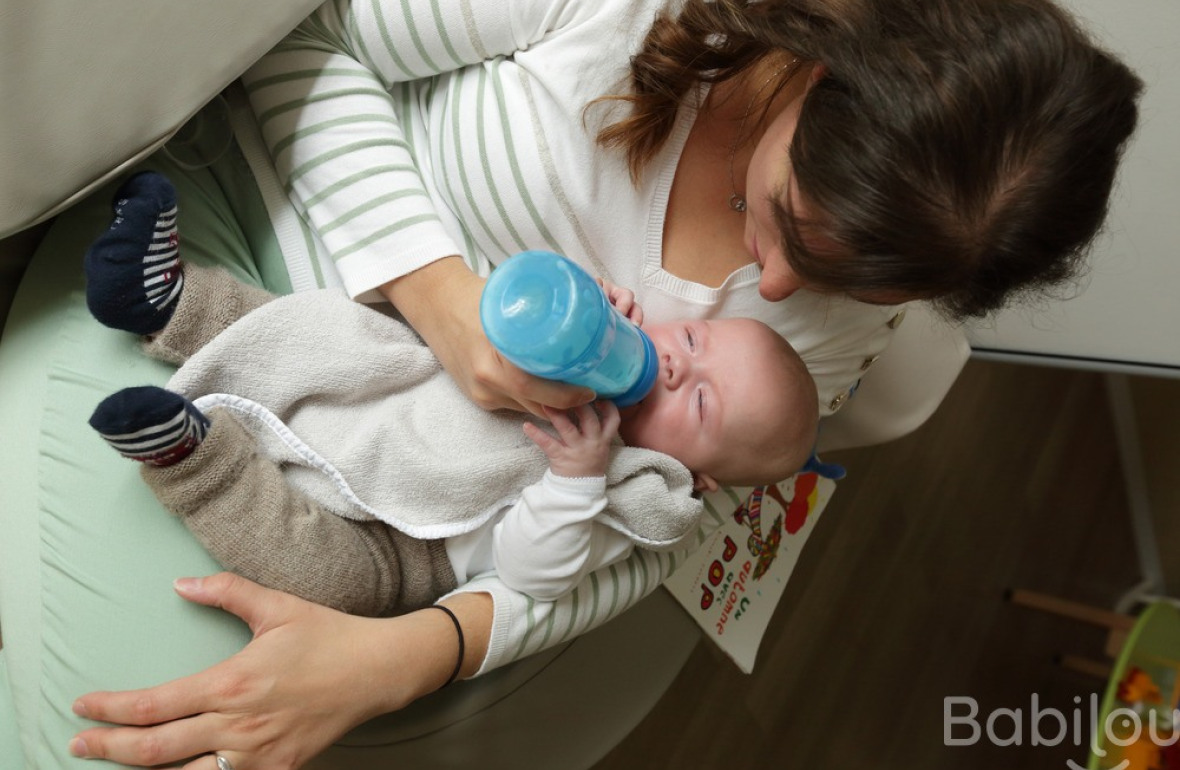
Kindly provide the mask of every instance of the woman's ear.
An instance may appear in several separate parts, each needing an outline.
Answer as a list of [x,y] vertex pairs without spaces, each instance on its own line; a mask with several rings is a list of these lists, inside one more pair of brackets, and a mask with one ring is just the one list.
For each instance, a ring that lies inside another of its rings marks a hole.
[[828,74],[828,70],[825,64],[821,62],[816,62],[813,66],[808,78],[806,86],[806,90],[810,90],[813,86]]
[[699,492],[715,492],[719,489],[719,485],[712,477],[707,474],[693,472],[694,486],[694,491]]

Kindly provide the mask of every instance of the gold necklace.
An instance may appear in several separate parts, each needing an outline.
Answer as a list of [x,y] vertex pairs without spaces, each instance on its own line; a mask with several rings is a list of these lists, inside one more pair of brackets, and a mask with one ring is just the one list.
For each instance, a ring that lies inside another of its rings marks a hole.
[[744,195],[737,192],[734,173],[734,164],[737,150],[741,142],[749,115],[756,101],[766,88],[786,70],[799,62],[797,57],[778,69],[760,86],[751,99],[743,116],[734,142],[730,149],[728,165],[729,178],[731,189],[731,195],[728,200],[729,208],[738,213],[744,213],[747,208],[747,201]]

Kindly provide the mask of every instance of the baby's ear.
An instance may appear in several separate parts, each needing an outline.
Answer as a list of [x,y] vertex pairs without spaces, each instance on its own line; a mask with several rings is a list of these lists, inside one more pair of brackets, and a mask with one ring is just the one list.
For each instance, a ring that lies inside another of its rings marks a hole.
[[715,479],[707,474],[694,472],[693,476],[694,482],[694,491],[699,492],[715,492],[720,488]]

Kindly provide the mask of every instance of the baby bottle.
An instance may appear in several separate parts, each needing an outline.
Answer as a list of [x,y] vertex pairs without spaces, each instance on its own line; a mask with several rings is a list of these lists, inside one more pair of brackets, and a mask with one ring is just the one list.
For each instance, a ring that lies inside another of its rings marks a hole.
[[641,329],[613,307],[598,283],[572,260],[551,252],[535,250],[518,253],[493,270],[483,290],[480,307],[481,322],[488,338],[501,354],[521,369],[539,377],[589,387],[601,398],[613,400],[619,407],[631,406],[644,398],[655,383],[659,363],[653,343]]

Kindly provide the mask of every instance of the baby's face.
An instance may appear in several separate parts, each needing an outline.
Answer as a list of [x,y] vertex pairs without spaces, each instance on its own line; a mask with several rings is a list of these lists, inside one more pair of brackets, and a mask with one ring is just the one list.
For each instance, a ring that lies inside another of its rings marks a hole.
[[625,411],[620,433],[626,443],[670,454],[693,471],[717,478],[727,475],[723,469],[737,468],[766,450],[767,438],[774,439],[774,428],[792,420],[798,408],[817,410],[813,401],[809,406],[792,396],[798,389],[795,382],[784,381],[783,351],[769,329],[754,321],[741,319],[679,321],[645,327],[659,355],[659,373],[653,390],[641,403]]

